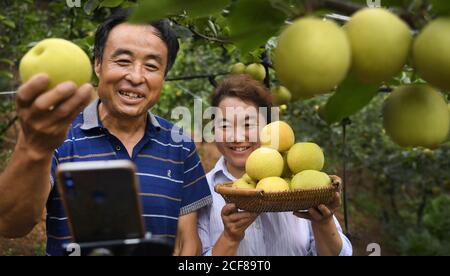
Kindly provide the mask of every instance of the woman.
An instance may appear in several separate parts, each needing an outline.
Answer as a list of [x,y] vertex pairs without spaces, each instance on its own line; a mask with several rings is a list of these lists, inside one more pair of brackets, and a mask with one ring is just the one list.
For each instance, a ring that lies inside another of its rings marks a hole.
[[213,170],[208,173],[207,177],[213,198],[213,204],[200,210],[199,217],[199,233],[203,246],[203,255],[231,256],[235,255],[248,256],[269,256],[282,255],[286,256],[319,255],[352,255],[352,248],[350,242],[343,234],[338,222],[333,215],[333,211],[340,207],[340,196],[337,192],[334,202],[328,206],[322,205],[309,210],[305,213],[295,212],[257,214],[238,210],[234,204],[226,204],[223,198],[218,194],[214,192],[214,186],[221,183],[234,181],[245,175],[245,163],[250,154],[261,145],[258,138],[259,126],[266,124],[266,117],[260,112],[250,112],[243,117],[241,112],[232,112],[238,110],[260,110],[261,107],[271,109],[271,95],[267,88],[260,83],[244,75],[235,75],[228,78],[216,89],[212,99],[212,106],[216,107],[221,111],[215,119],[215,127],[216,145],[222,156]]

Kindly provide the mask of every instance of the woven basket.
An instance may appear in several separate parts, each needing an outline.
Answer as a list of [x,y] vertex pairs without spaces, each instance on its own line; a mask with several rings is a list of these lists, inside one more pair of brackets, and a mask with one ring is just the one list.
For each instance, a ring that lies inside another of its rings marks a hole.
[[321,204],[330,204],[334,198],[336,192],[340,191],[341,187],[341,179],[336,176],[329,176],[332,180],[332,184],[330,187],[317,189],[305,190],[298,190],[270,193],[265,193],[264,191],[256,189],[240,189],[232,187],[233,183],[229,183],[219,184],[215,186],[215,192],[220,193],[227,203],[234,203],[239,209],[251,212],[261,213],[264,212],[289,212],[309,209],[317,206]]

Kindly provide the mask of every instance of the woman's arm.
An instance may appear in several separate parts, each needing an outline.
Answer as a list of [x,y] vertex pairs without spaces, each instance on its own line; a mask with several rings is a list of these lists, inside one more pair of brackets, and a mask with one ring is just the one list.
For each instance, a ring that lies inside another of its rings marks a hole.
[[317,254],[320,256],[339,256],[343,247],[343,241],[335,223],[334,218],[333,210],[335,210],[341,206],[340,193],[336,193],[333,202],[328,207],[324,205],[320,205],[316,208],[310,208],[307,213],[299,212],[293,212],[298,217],[310,220],[311,222]]
[[[321,205],[317,208],[320,210],[313,210],[309,213],[315,218],[311,223],[314,235],[317,254],[320,256],[338,256],[342,249],[343,242],[340,235],[338,231],[331,212],[326,206]],[[320,219],[326,217],[322,220]]]

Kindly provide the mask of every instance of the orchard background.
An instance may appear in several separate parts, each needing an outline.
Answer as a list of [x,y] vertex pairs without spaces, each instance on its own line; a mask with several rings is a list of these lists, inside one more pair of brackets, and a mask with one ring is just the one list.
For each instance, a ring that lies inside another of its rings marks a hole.
[[[450,255],[450,141],[436,149],[402,148],[393,143],[385,133],[382,124],[382,106],[391,89],[402,84],[423,82],[407,65],[404,71],[372,97],[362,100],[349,94],[345,101],[337,100],[340,112],[330,112],[327,123],[318,114],[333,93],[290,103],[281,109],[281,117],[294,127],[298,141],[314,141],[324,149],[327,163],[324,171],[343,176],[345,164],[349,217],[348,230],[354,246],[355,255],[368,255],[367,246],[372,243],[380,244],[382,255]],[[310,14],[337,18],[339,23],[344,23],[339,15],[348,16],[367,5],[366,1],[254,0],[187,1],[179,0],[147,1],[135,9],[134,20],[139,20],[170,16],[182,44],[176,65],[170,73],[159,102],[153,111],[160,116],[170,119],[172,109],[178,106],[193,108],[194,99],[201,99],[206,108],[215,83],[220,81],[235,63],[263,62],[268,67],[269,77],[265,83],[274,87],[279,84],[274,71],[270,68],[270,58],[276,45],[276,37],[286,22]],[[136,6],[136,1],[112,0],[65,1],[23,0],[2,0],[0,4],[0,91],[15,91],[20,84],[18,69],[19,60],[34,44],[47,37],[59,37],[73,41],[92,56],[95,28],[114,8]],[[435,16],[450,15],[450,1],[402,0],[382,0],[381,5],[390,9],[402,17],[412,29],[418,31]],[[4,93],[0,95],[0,169],[5,168],[16,141],[18,132],[15,115],[14,94]],[[0,255],[45,255],[45,226],[43,222],[26,238],[14,240],[0,239]],[[212,144],[198,143],[205,170],[210,170],[220,156]],[[352,92],[369,88],[363,86],[345,87]],[[339,219],[344,227],[343,214],[339,213]],[[69,2],[82,5],[70,7]]]

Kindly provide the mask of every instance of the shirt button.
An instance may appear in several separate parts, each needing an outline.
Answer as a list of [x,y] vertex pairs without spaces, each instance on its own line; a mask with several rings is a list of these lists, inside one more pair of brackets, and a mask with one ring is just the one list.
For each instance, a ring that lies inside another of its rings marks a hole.
[[262,229],[261,228],[261,226],[259,222],[256,222],[255,224],[255,228],[258,230]]
[[121,150],[121,146],[117,145],[116,147],[116,151],[120,151]]

